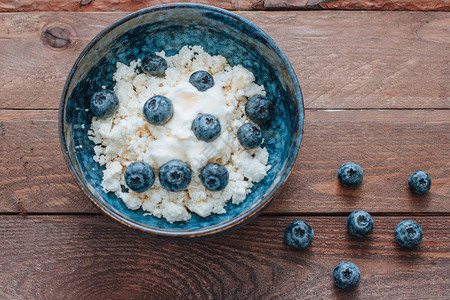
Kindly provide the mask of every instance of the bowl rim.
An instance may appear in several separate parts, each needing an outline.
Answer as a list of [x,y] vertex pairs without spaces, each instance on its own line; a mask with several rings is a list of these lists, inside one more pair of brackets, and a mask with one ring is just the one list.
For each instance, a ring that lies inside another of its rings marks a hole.
[[[305,117],[303,96],[301,90],[297,77],[289,61],[272,39],[260,28],[244,18],[236,14],[220,8],[208,5],[189,3],[172,3],[153,6],[139,10],[127,15],[112,23],[104,29],[91,40],[79,55],[70,71],[65,83],[60,101],[58,129],[60,141],[66,164],[70,170],[78,185],[93,204],[112,219],[129,228],[141,231],[155,237],[165,238],[188,239],[194,239],[210,237],[222,234],[239,227],[250,221],[261,213],[272,201],[275,196],[291,174],[293,167],[298,159],[304,131],[304,117]],[[286,166],[286,175],[284,179],[278,183],[269,193],[266,200],[259,203],[250,208],[235,217],[218,224],[191,230],[181,231],[146,226],[124,216],[115,210],[98,201],[94,195],[84,185],[80,177],[73,166],[74,162],[70,159],[64,132],[65,124],[64,126],[65,105],[69,87],[74,75],[80,64],[90,50],[106,35],[114,29],[126,22],[142,15],[162,10],[175,9],[179,8],[191,8],[215,12],[232,18],[244,24],[256,32],[263,41],[268,44],[276,54],[280,57],[287,69],[289,74],[295,85],[295,94],[301,109],[298,120],[299,132],[297,139],[293,140],[294,144],[294,149],[292,154],[295,158],[290,165]]]

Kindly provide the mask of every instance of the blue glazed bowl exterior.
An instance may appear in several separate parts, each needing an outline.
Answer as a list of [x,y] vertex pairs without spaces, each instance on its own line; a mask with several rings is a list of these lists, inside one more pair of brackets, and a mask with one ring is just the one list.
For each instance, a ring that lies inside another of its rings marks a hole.
[[[298,153],[301,141],[304,115],[301,91],[295,75],[286,58],[275,44],[262,30],[239,16],[218,8],[193,4],[174,4],[153,7],[135,12],[112,24],[91,41],[78,58],[68,77],[61,99],[59,130],[61,142],[67,163],[80,186],[88,196],[103,212],[126,226],[160,237],[189,239],[205,237],[224,233],[256,216],[269,204],[275,193],[285,181],[289,175]],[[234,205],[229,202],[226,208],[227,214],[215,215],[203,218],[192,213],[192,219],[186,222],[170,223],[163,219],[145,215],[141,209],[134,211],[127,208],[123,202],[112,193],[105,193],[101,186],[103,168],[93,161],[94,143],[88,139],[87,132],[90,128],[92,115],[88,110],[90,96],[104,85],[109,89],[114,89],[113,75],[117,62],[128,64],[133,60],[164,50],[168,56],[175,54],[185,45],[200,45],[211,55],[223,55],[231,65],[241,64],[255,74],[257,84],[264,85],[269,98],[275,101],[275,122],[264,131],[264,145],[269,153],[269,163],[272,167],[265,178],[254,186],[244,202],[239,205]]]

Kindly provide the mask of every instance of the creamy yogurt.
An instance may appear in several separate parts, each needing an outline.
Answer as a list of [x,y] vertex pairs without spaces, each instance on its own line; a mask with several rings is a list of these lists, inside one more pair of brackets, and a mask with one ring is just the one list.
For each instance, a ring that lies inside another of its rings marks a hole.
[[[188,163],[196,173],[204,166],[206,162],[213,159],[217,159],[224,155],[229,155],[226,151],[230,144],[230,136],[226,130],[222,127],[221,133],[217,139],[209,143],[198,140],[191,129],[192,123],[196,116],[200,114],[211,114],[217,117],[221,124],[227,124],[232,117],[233,108],[227,105],[221,87],[216,85],[204,92],[200,92],[188,82],[182,82],[164,95],[172,101],[174,113],[171,119],[163,126],[150,126],[150,133],[155,137],[156,141],[149,145],[149,159],[153,159],[160,166],[173,159],[179,159]],[[216,149],[216,151],[204,151],[208,148]]]

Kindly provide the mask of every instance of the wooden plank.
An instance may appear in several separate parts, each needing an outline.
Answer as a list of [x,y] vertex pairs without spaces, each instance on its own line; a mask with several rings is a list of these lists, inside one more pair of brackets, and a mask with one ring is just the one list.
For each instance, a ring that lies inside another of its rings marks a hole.
[[450,11],[450,0],[390,0],[392,1],[379,0],[313,0],[264,0],[264,9],[332,9],[349,10],[395,10],[418,11]]
[[[134,11],[157,5],[164,4],[177,3],[180,1],[164,0],[123,0],[119,1],[113,0],[100,1],[88,0],[70,0],[66,1],[62,0],[40,0],[36,1],[28,0],[5,0],[0,3],[0,12],[17,12],[40,11],[65,11],[88,12],[119,11]],[[229,10],[258,10],[264,8],[264,0],[217,0],[187,0],[183,2],[210,5]]]
[[8,111],[0,110],[0,168],[1,212],[16,212],[23,213],[36,211],[59,212],[98,212],[78,187],[64,161],[63,154],[59,145],[57,115],[57,111]]
[[[297,213],[347,213],[357,209],[363,209],[373,213],[448,213],[450,209],[448,203],[450,192],[450,111],[395,111],[307,111],[304,135],[300,155],[291,176],[267,211],[276,214]],[[57,111],[10,111],[0,110],[0,212],[34,212],[45,213],[49,212],[80,213],[97,211],[77,186],[64,162],[57,133]],[[340,188],[336,176],[337,170],[341,164],[348,161],[355,161],[363,167],[365,174],[362,186],[355,190]],[[408,191],[407,179],[410,174],[419,169],[427,170],[432,178],[433,186],[426,196],[415,196]]]
[[[450,16],[445,13],[367,12],[311,11],[307,12],[240,12],[239,14],[258,25],[272,37],[291,61],[299,79],[307,108],[450,108],[449,73],[450,58],[449,45]],[[0,88],[0,108],[17,108],[38,109],[57,108],[65,79],[75,59],[92,37],[112,22],[125,15],[122,13],[0,13]],[[50,29],[61,38],[56,40],[49,34],[43,34]]]
[[[250,10],[273,9],[330,9],[353,10],[395,10],[418,11],[429,11],[431,10],[450,11],[450,2],[447,0],[395,0],[391,1],[377,0],[348,0],[344,1],[340,0],[225,0],[215,1],[209,0],[193,1],[189,0],[184,2],[190,2],[211,5],[230,10]],[[0,12],[50,11],[72,11],[89,12],[112,11],[133,11],[156,5],[170,3],[175,3],[178,1],[162,0],[142,0],[138,1],[128,0],[117,1],[111,0],[102,1],[86,0],[72,0],[66,1],[58,0],[54,1],[42,0],[37,1],[25,0],[6,0],[0,3]]]
[[[450,178],[450,111],[345,111],[333,112],[321,111],[319,112],[307,112],[304,137],[300,153],[300,157],[292,174],[268,211],[279,213],[287,211],[316,212],[349,212],[359,208],[375,212],[407,212],[411,213],[428,212],[449,212]],[[337,170],[339,166],[348,161],[358,162],[364,170],[364,181],[358,189],[352,190],[341,187],[337,179]],[[409,175],[418,170],[426,170],[433,179],[432,189],[427,195],[418,196],[411,193],[407,182]]]
[[[333,298],[352,299],[444,299],[448,297],[450,282],[450,242],[448,238],[449,217],[419,217],[414,219],[419,222],[424,232],[423,241],[415,251],[404,251],[396,244],[393,233],[396,224],[404,218],[397,217],[375,217],[375,230],[367,239],[357,239],[348,235],[345,226],[345,217],[302,217],[314,227],[315,235],[312,245],[305,251],[295,251],[283,242],[284,227],[297,217],[261,217],[231,234],[207,242],[184,244],[152,240],[120,228],[103,216],[36,216],[32,217],[2,216],[0,220],[0,233],[2,244],[0,282],[2,286],[0,293],[2,299],[40,298],[51,299],[78,299],[82,298],[109,299],[181,299],[329,299]],[[361,279],[356,289],[351,291],[343,291],[334,287],[332,272],[335,266],[343,260],[353,261],[361,270]]]

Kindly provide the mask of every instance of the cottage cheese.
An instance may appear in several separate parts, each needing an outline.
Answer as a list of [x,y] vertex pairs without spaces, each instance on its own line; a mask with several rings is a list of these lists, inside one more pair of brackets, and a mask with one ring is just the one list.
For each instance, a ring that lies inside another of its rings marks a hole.
[[[93,118],[89,138],[96,144],[94,160],[105,167],[102,184],[104,192],[113,192],[131,209],[135,210],[141,208],[150,215],[165,219],[170,222],[190,220],[192,212],[204,217],[213,214],[224,214],[226,204],[231,198],[232,204],[238,204],[245,200],[254,183],[261,181],[270,169],[267,149],[259,147],[253,150],[248,150],[242,147],[237,138],[237,129],[248,120],[244,111],[247,98],[258,94],[265,95],[264,87],[254,83],[255,79],[252,73],[240,65],[231,67],[223,56],[211,56],[199,46],[185,46],[176,55],[166,56],[164,52],[156,53],[167,60],[168,67],[164,77],[156,77],[138,73],[136,69],[140,66],[140,60],[132,61],[129,66],[119,62],[113,79],[116,83],[114,89],[119,101],[119,107],[115,115],[106,119]],[[186,191],[178,192],[170,192],[164,189],[157,179],[150,189],[142,193],[123,191],[122,186],[125,186],[124,171],[129,164],[136,161],[145,161],[157,172],[162,165],[173,159],[179,159],[187,163],[192,169],[192,180]],[[142,107],[149,98],[156,95],[162,95],[171,99],[174,109],[174,114],[169,122],[161,126],[155,126],[148,123],[142,115]],[[210,113],[217,117],[221,124],[221,134],[215,141],[208,143],[197,140],[191,129],[192,120],[200,113]],[[217,192],[208,191],[199,180],[200,170],[211,161],[225,166],[229,173],[229,183],[224,190]],[[188,82],[191,73],[202,69],[213,75],[215,85],[204,92],[200,92]]]

